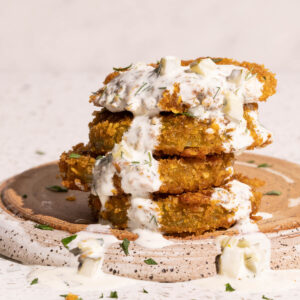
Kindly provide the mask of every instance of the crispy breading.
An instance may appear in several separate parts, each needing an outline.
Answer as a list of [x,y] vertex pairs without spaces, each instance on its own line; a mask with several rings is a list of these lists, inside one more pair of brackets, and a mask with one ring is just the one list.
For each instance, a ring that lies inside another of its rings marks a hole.
[[[88,154],[86,150],[87,148],[83,144],[79,144],[74,146],[71,151],[62,153],[60,158],[59,165],[60,173],[63,180],[62,184],[69,189],[87,191],[90,189],[90,184],[92,181],[92,172],[96,159]],[[78,158],[70,157],[71,152],[80,155]]]
[[180,94],[180,84],[178,83],[174,83],[173,92],[174,93],[170,94],[170,91],[166,89],[163,93],[158,105],[162,111],[166,111],[171,112],[176,114],[181,113],[183,113],[187,111],[189,107],[190,106],[185,103],[183,103]]
[[[232,174],[232,167],[234,162],[234,158],[232,154],[225,154],[217,156],[208,156],[203,160],[195,158],[175,158],[158,159],[159,165],[159,173],[162,184],[158,193],[165,193],[176,194],[191,191],[196,191],[207,188],[211,186],[219,186],[225,183],[229,179]],[[95,158],[88,155],[83,155],[75,147],[70,152],[61,154],[59,165],[63,180],[63,185],[71,189],[78,189],[84,191],[89,191],[92,181],[92,173],[95,162]],[[120,178],[115,175],[114,180],[116,190],[116,194],[123,194],[120,183]],[[69,155],[74,152],[81,155],[77,158],[73,158]]]
[[[219,154],[225,151],[223,144],[231,138],[228,135],[229,131],[222,134],[219,131],[219,125],[215,122],[204,122],[192,117],[181,114],[165,113],[160,115],[161,127],[161,132],[159,136],[159,142],[154,152],[156,156],[171,155],[178,155],[186,157],[196,157],[203,158],[207,155],[212,154]],[[104,111],[95,113],[95,118],[90,124],[90,142],[89,146],[91,151],[96,154],[104,154],[112,150],[114,144],[120,142],[123,134],[130,126],[133,116],[130,112],[112,113],[105,110]],[[264,143],[255,123],[248,113],[257,111],[257,104],[246,104],[244,107],[244,117],[247,122],[247,126],[254,140],[248,149],[252,149],[256,147],[263,147],[272,142],[271,134]],[[207,133],[207,129],[212,129],[213,133]]]
[[[159,209],[158,213],[159,217],[160,230],[167,234],[180,234],[185,233],[202,234],[207,231],[213,231],[217,229],[224,229],[228,228],[234,224],[234,211],[229,211],[220,205],[215,201],[211,201],[211,195],[213,191],[211,188],[194,193],[189,192],[177,195],[165,195],[161,194],[153,195],[153,199],[158,205]],[[130,206],[129,195],[114,196],[109,198],[105,205],[105,210],[100,212],[101,205],[98,197],[90,195],[90,205],[96,214],[100,215],[100,218],[110,221],[116,229],[127,229],[127,211]],[[255,188],[263,183],[260,180],[252,179],[239,175],[233,176],[242,182],[251,186],[252,188],[253,197],[250,199],[252,204],[252,215],[258,211],[262,194],[256,191]]]
[[160,180],[162,181],[162,185],[159,191],[161,193],[165,193],[176,194],[183,193],[188,191],[192,192],[207,188],[211,186],[219,186],[225,183],[225,181],[229,179],[233,171],[231,168],[233,166],[234,158],[232,154],[227,155],[226,154],[218,156],[206,157],[206,159],[202,160],[191,158],[185,158],[159,159],[159,168]]
[[125,131],[127,131],[130,126],[133,116],[130,112],[112,113],[106,110],[99,112],[94,112],[95,118],[89,124],[90,131],[89,136],[90,143],[89,147],[91,152],[101,155],[105,154],[110,151],[111,151],[115,143],[119,143],[120,142]]

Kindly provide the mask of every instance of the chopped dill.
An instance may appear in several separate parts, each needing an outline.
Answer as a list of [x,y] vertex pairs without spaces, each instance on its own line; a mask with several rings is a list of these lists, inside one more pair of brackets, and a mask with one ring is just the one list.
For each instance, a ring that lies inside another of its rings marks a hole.
[[214,96],[213,97],[214,100],[215,98],[219,92],[220,91],[220,87],[217,87],[217,90]]
[[122,68],[115,68],[114,66],[113,70],[117,72],[121,71],[125,71],[129,69],[130,67],[131,69],[132,64],[129,65],[129,66]]
[[140,92],[147,84],[148,83],[144,82],[135,93],[135,96],[139,94]]

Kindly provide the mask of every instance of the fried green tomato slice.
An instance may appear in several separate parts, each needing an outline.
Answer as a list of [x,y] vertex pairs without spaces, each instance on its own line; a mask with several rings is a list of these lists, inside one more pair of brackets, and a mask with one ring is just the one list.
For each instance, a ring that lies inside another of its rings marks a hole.
[[[207,155],[214,154],[220,154],[225,151],[224,145],[231,139],[229,130],[222,133],[219,132],[219,126],[215,121],[209,122],[200,121],[195,118],[182,114],[167,113],[160,116],[161,130],[156,148],[154,154],[158,156],[169,155],[177,155],[185,157],[196,157],[203,158]],[[90,130],[89,136],[90,140],[89,148],[91,152],[97,154],[104,154],[112,150],[114,144],[120,142],[123,135],[129,128],[133,117],[131,113],[127,112],[113,113],[105,110],[101,112],[95,112],[95,119],[89,124]],[[258,147],[264,147],[272,142],[272,138],[270,133],[262,133],[258,123],[254,116],[257,112],[258,104],[246,104],[244,107],[244,117],[247,122],[247,127],[253,139],[253,143],[246,148],[249,150]]]
[[[194,234],[199,235],[209,231],[214,231],[218,229],[226,229],[235,224],[235,211],[227,209],[220,205],[216,199],[212,200],[213,189],[208,189],[193,193],[185,193],[178,195],[164,195],[160,194],[154,195],[152,201],[157,203],[159,219],[150,218],[147,222],[158,222],[160,231],[166,234],[176,235],[185,234]],[[98,196],[90,195],[90,206],[99,219],[109,220],[116,229],[128,229],[128,211],[130,208],[130,195],[111,196],[105,204],[105,209],[101,211],[101,204]],[[250,199],[251,203],[251,216],[257,213],[261,200],[262,194],[256,191],[256,187],[263,184],[260,180],[251,179],[238,175],[234,177],[242,182],[251,186],[252,195]]]
[[[233,173],[234,156],[230,153],[216,156],[208,156],[203,160],[195,158],[159,158],[159,173],[162,184],[158,193],[165,193],[176,194],[191,191],[196,191],[207,188],[211,186],[219,186],[223,184],[230,178]],[[63,185],[71,189],[78,189],[84,191],[89,191],[92,183],[92,172],[96,159],[89,154],[84,155],[76,145],[71,151],[62,154],[60,160],[59,164],[61,175],[63,179]],[[114,176],[115,189],[115,194],[123,194],[119,176]],[[76,153],[75,158],[73,153]]]

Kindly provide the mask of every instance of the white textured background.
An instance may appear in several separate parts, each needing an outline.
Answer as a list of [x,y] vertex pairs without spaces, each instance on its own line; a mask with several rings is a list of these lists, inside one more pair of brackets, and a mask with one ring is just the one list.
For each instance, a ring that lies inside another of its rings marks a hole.
[[[300,1],[296,0],[176,0],[43,0],[0,0],[0,181],[33,166],[58,158],[60,153],[80,141],[87,141],[88,130],[87,124],[91,119],[92,106],[87,102],[91,92],[97,90],[105,75],[110,72],[113,66],[125,66],[138,60],[155,61],[165,55],[175,55],[185,59],[201,56],[222,56],[263,63],[278,75],[278,93],[261,106],[261,122],[274,132],[275,142],[270,146],[258,152],[283,158],[300,163],[300,100],[298,96],[300,88],[300,20],[299,22]],[[45,155],[36,155],[36,150],[44,151]]]

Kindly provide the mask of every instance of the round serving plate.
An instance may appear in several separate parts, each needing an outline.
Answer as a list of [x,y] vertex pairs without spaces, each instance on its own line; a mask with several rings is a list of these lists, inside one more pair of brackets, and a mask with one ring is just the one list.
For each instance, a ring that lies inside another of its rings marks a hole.
[[[88,206],[88,193],[77,191],[57,192],[49,191],[47,187],[61,184],[57,162],[53,162],[26,171],[7,180],[0,186],[0,254],[26,264],[34,264],[60,266],[74,266],[78,264],[77,258],[62,245],[61,239],[79,231],[85,230],[88,225],[96,222]],[[272,246],[271,265],[272,269],[287,269],[300,268],[300,166],[290,162],[266,156],[245,153],[238,157],[234,170],[250,177],[255,177],[265,181],[265,185],[260,189],[264,194],[272,191],[273,195],[264,195],[261,203],[260,212],[263,217],[258,223],[260,230],[268,235]],[[106,250],[103,266],[103,271],[109,273],[138,279],[168,282],[182,281],[215,275],[215,258],[219,251],[215,241],[215,237],[222,234],[234,234],[235,231],[228,229],[205,234],[197,237],[193,236],[182,239],[171,238],[175,244],[161,249],[148,249],[140,247],[134,243],[130,243],[128,256],[126,256],[118,243],[113,244]],[[121,239],[125,237],[133,241],[137,236],[129,232],[114,230],[108,232],[106,228],[97,227],[98,232],[106,234],[113,234]],[[34,227],[37,223],[51,226],[54,230],[42,230]],[[155,265],[145,265],[144,260],[151,257],[159,264]]]

